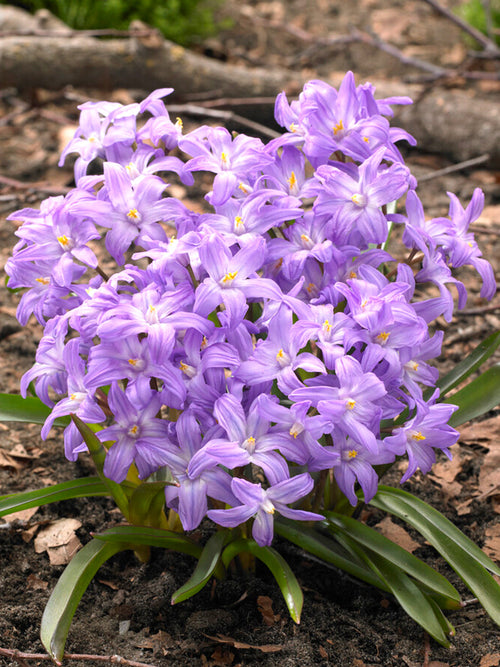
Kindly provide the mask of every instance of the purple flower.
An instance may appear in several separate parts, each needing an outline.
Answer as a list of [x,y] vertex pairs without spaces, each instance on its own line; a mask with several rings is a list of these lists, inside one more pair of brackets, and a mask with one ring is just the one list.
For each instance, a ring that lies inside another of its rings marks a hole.
[[[394,430],[392,435],[384,439],[384,446],[398,456],[407,453],[409,461],[407,469],[400,482],[405,482],[415,473],[418,468],[425,474],[430,470],[436,459],[434,448],[440,449],[451,459],[449,448],[458,441],[459,433],[447,423],[457,406],[443,403],[435,404],[418,402],[416,415],[403,426]],[[436,393],[431,400],[435,400]]]
[[214,414],[219,425],[225,430],[227,438],[218,438],[210,440],[193,458],[188,469],[188,474],[196,476],[202,471],[220,464],[226,468],[231,469],[243,466],[252,463],[262,468],[271,483],[277,483],[289,477],[288,466],[285,460],[276,450],[276,446],[273,435],[269,433],[270,425],[268,419],[261,415],[258,400],[253,402],[246,416],[240,401],[230,394],[226,394],[217,400],[214,407]]
[[274,531],[273,526],[274,520],[273,516],[276,511],[285,517],[296,520],[311,521],[323,520],[324,516],[308,511],[290,509],[287,505],[307,496],[313,487],[313,480],[306,472],[265,489],[259,484],[255,484],[244,479],[233,478],[231,485],[231,490],[242,505],[225,510],[209,510],[207,516],[220,525],[227,527],[235,527],[254,517],[252,532],[253,537],[260,546],[266,546],[271,544]]
[[208,171],[216,174],[213,184],[213,191],[209,198],[212,205],[217,206],[224,204],[234,193],[240,180],[245,180],[250,173],[258,171],[262,166],[272,161],[272,157],[264,152],[263,144],[259,139],[253,138],[240,134],[233,139],[228,131],[223,127],[214,128],[202,126],[183,137],[179,142],[179,148],[193,157],[187,164],[187,168],[191,171]]
[[388,222],[380,207],[402,196],[408,190],[409,173],[407,168],[397,163],[382,170],[381,165],[386,150],[380,149],[364,161],[358,169],[348,169],[325,165],[318,167],[315,176],[319,185],[314,189],[319,193],[313,209],[319,215],[329,213],[334,216],[334,225],[336,237],[344,244],[352,244],[364,249],[371,243],[385,243],[388,232]]
[[255,299],[269,298],[280,301],[282,297],[281,289],[272,281],[264,278],[259,278],[255,272],[260,268],[265,257],[265,242],[263,238],[259,237],[250,242],[233,255],[230,250],[219,235],[214,234],[206,236],[199,250],[201,262],[208,275],[196,291],[194,311],[204,316],[208,316],[217,306],[224,304],[229,318],[229,325],[233,327],[239,324],[245,315],[248,308],[248,298]]
[[[387,391],[382,381],[370,372],[364,372],[360,363],[350,355],[338,358],[335,362],[335,376],[325,376],[325,381],[329,384],[318,384],[297,389],[291,393],[290,398],[295,401],[308,400],[317,408],[319,413],[331,421],[340,432],[350,436],[357,442],[361,443],[368,451],[374,453],[378,451],[376,435],[383,410],[380,406],[380,399],[384,398]],[[335,381],[337,386],[333,385]]]
[[106,456],[104,467],[104,475],[118,483],[124,480],[131,464],[135,462],[141,479],[145,479],[160,467],[167,464],[168,460],[165,452],[168,441],[168,423],[162,419],[156,418],[162,403],[159,393],[150,390],[138,392],[129,386],[125,392],[118,387],[117,383],[113,382],[108,395],[108,402],[116,423],[96,433],[101,442],[114,441]]

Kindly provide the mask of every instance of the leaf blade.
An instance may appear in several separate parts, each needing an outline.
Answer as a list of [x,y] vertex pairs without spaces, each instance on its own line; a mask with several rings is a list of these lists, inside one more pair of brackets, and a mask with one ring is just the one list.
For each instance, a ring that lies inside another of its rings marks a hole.
[[475,418],[485,414],[492,409],[498,406],[500,402],[500,364],[496,364],[471,382],[467,386],[448,397],[447,403],[457,405],[459,409],[453,413],[449,421],[450,426],[456,427]]
[[174,592],[171,599],[171,604],[174,605],[191,597],[201,590],[206,584],[214,573],[220,560],[222,550],[226,543],[229,535],[228,531],[218,531],[209,539],[202,552],[195,569],[189,580]]
[[128,544],[130,548],[134,548],[134,545],[144,545],[170,549],[199,558],[202,552],[202,547],[191,539],[179,533],[162,529],[153,528],[145,526],[138,526],[124,525],[114,527],[92,535],[95,539],[111,543]]
[[105,543],[93,540],[77,552],[60,577],[46,605],[42,618],[40,635],[42,643],[53,659],[60,665],[64,653],[64,648],[71,622],[80,600],[95,574],[104,562],[126,547],[118,543]]
[[[25,398],[16,394],[8,394],[2,393],[0,396],[0,422],[18,422],[43,424],[51,413],[51,409],[47,406],[37,397],[29,397]],[[70,422],[69,418],[62,417],[55,420],[53,424],[65,426]]]
[[283,557],[275,550],[271,547],[265,546],[260,546],[252,539],[241,538],[231,543],[227,546],[222,554],[222,562],[226,568],[229,563],[234,557],[240,553],[249,552],[264,563],[269,569],[273,575],[281,591],[291,617],[299,625],[303,602],[303,593],[293,571]]
[[447,519],[436,510],[419,499],[400,489],[395,489],[381,485],[375,497],[369,502],[374,506],[398,516],[420,532],[444,558],[478,599],[480,603],[497,625],[500,625],[500,587],[489,572],[500,575],[500,568],[487,557],[478,547]]
[[462,607],[459,593],[446,578],[421,560],[374,529],[354,519],[331,512],[326,512],[325,515],[329,521],[330,529],[342,531],[362,547],[368,548],[373,552],[384,558],[427,587],[430,591],[434,591],[440,598],[448,601],[447,608],[459,609]]
[[103,496],[109,495],[109,491],[104,483],[97,477],[91,477],[72,480],[41,489],[11,495],[0,498],[0,517],[22,510],[37,506],[70,499],[82,497]]

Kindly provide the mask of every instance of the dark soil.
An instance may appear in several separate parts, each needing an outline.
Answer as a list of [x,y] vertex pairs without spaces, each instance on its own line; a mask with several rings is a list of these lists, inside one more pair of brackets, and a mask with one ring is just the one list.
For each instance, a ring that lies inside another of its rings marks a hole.
[[[500,632],[479,605],[472,603],[448,616],[458,631],[449,650],[434,643],[417,624],[407,617],[394,600],[301,553],[297,548],[277,540],[275,545],[292,566],[304,590],[305,600],[300,626],[290,619],[278,587],[264,568],[248,578],[236,570],[225,582],[213,582],[194,598],[172,608],[170,595],[190,577],[195,561],[185,556],[154,549],[149,563],[141,564],[130,551],[117,555],[101,568],[79,605],[66,646],[67,652],[115,656],[159,666],[244,665],[307,667],[313,665],[411,667],[489,667],[500,663]],[[306,53],[303,43],[268,21],[278,21],[320,36],[347,31],[349,25],[370,25],[386,32],[384,37],[422,57],[441,62],[463,47],[460,34],[446,19],[438,18],[424,2],[371,0],[341,3],[326,0],[258,2],[228,3],[237,20],[233,30],[206,43],[204,49],[230,61],[269,66],[276,64],[300,67],[314,78],[353,68],[360,80],[371,76],[397,78],[415,72],[380,51],[348,47],[334,54]],[[46,601],[64,567],[50,565],[47,553],[35,553],[32,527],[40,527],[59,518],[77,518],[82,525],[77,534],[83,544],[91,535],[121,521],[113,504],[104,498],[64,502],[39,509],[29,520],[17,519],[0,525],[0,647],[32,653],[44,652],[39,639],[40,620]],[[93,91],[37,95],[38,108],[12,91],[0,91],[0,118],[1,176],[39,184],[28,190],[0,181],[0,268],[4,264],[15,241],[14,228],[4,217],[13,210],[37,204],[47,195],[39,190],[42,181],[57,188],[71,185],[71,169],[56,170],[60,140],[57,116],[75,120],[77,103],[103,94]],[[0,455],[22,445],[26,453],[6,462],[0,457],[0,492],[4,494],[33,489],[92,473],[91,463],[84,457],[74,465],[64,458],[61,439],[56,432],[45,443],[40,440],[38,426],[0,423]],[[457,475],[460,491],[451,495],[438,476],[418,477],[404,486],[436,507],[482,547],[486,531],[500,521],[494,495],[472,502],[470,513],[458,515],[456,507],[474,492],[487,446],[489,422],[485,422],[482,440],[461,445],[468,465]],[[419,190],[429,216],[447,214],[447,189],[466,201],[477,186],[484,188],[491,217],[477,228],[477,236],[486,257],[498,267],[500,248],[496,242],[499,226],[500,174],[478,169],[457,173],[426,182]],[[20,378],[32,365],[41,330],[36,324],[22,330],[15,319],[17,296],[0,289],[0,392],[18,392]],[[447,328],[447,342],[440,365],[447,370],[487,335],[500,328],[497,311],[460,314]],[[450,577],[467,601],[472,596],[434,551],[410,530],[411,536],[422,544],[415,553]],[[445,157],[412,152],[407,158],[417,177],[448,165]],[[470,293],[468,308],[482,308],[476,276],[472,272],[463,276]],[[263,598],[271,599],[272,615],[262,613]],[[372,525],[384,517],[373,511],[365,517]],[[71,665],[99,664],[92,660],[74,660]],[[125,102],[129,93],[117,91],[114,98]],[[0,657],[0,664],[19,665],[18,661]],[[196,533],[200,540],[207,539],[203,529]],[[397,484],[397,473],[386,482]]]

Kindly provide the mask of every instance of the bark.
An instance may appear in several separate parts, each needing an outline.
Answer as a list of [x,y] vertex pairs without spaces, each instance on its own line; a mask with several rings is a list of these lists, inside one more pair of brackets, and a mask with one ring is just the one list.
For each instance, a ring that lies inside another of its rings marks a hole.
[[211,93],[218,97],[273,96],[284,89],[292,93],[298,90],[299,82],[287,71],[271,71],[263,69],[250,69],[226,64],[197,54],[164,39],[147,40],[133,37],[124,39],[99,40],[91,37],[71,36],[6,36],[0,39],[0,87],[13,86],[21,90],[37,87],[56,90],[68,85],[103,89],[130,88],[150,90],[161,87],[174,87],[179,98],[194,93]]

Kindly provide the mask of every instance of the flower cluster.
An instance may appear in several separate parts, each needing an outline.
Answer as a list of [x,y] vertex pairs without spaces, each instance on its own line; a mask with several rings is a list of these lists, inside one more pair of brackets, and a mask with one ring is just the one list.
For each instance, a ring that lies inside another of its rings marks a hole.
[[[172,89],[157,90],[139,104],[88,103],[81,106],[81,123],[61,158],[76,152],[75,187],[66,197],[50,197],[39,210],[23,209],[9,216],[24,223],[17,232],[20,239],[6,267],[11,288],[27,288],[17,309],[20,322],[25,325],[32,314],[45,328],[33,368],[21,379],[24,396],[33,381],[38,395],[53,410],[41,433],[46,437],[56,417],[73,414],[94,427],[107,449],[104,472],[112,481],[123,482],[134,463],[141,479],[167,471],[166,504],[178,513],[185,531],[195,529],[206,515],[221,526],[233,527],[253,518],[252,533],[261,546],[272,542],[274,512],[297,520],[319,520],[320,503],[310,501],[315,479],[325,470],[354,505],[358,483],[367,501],[377,492],[377,466],[407,454],[408,465],[403,482],[417,470],[430,471],[437,448],[447,453],[459,434],[447,424],[454,407],[438,402],[437,371],[428,362],[440,354],[443,333],[432,326],[437,317],[451,318],[454,306],[451,285],[458,290],[458,307],[463,307],[468,294],[451,269],[470,263],[483,278],[482,297],[491,298],[496,288],[491,266],[483,259],[468,226],[480,214],[484,195],[477,189],[465,211],[452,193],[448,217],[426,220],[415,183],[395,143],[414,140],[405,131],[389,126],[390,104],[409,104],[408,98],[375,99],[372,85],[357,86],[349,72],[338,90],[321,81],[309,81],[297,100],[289,104],[283,93],[276,100],[276,119],[287,131],[266,145],[259,139],[205,125],[185,134],[181,120],[172,121],[163,101]],[[214,174],[205,212],[192,211],[169,193],[168,175],[191,187],[196,171]],[[65,455],[72,461],[87,447],[73,421],[65,430]],[[111,258],[104,267],[94,252],[101,237]],[[406,213],[393,213],[391,203],[405,196]],[[400,240],[392,252],[391,230]],[[416,286],[424,283],[431,288],[416,292]]]

